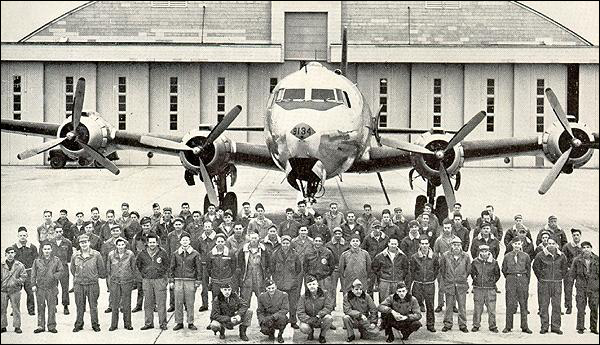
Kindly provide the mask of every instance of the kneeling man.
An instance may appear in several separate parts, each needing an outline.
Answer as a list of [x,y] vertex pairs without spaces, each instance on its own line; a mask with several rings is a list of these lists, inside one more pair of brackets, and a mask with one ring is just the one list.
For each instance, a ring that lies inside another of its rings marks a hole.
[[362,282],[357,278],[352,284],[352,289],[344,295],[343,308],[344,313],[343,322],[348,336],[347,341],[350,342],[355,339],[354,328],[358,328],[361,335],[361,339],[376,337],[380,330],[376,326],[378,319],[378,315],[377,308],[369,294],[364,291]]
[[220,339],[225,339],[225,329],[233,329],[235,325],[240,325],[239,330],[239,336],[241,340],[245,341],[249,340],[246,334],[247,329],[251,323],[252,313],[245,301],[240,298],[236,293],[232,293],[232,288],[230,284],[226,283],[221,286],[220,291],[216,298],[213,300],[210,318],[211,320],[210,327],[215,333],[220,331]]
[[266,288],[266,292],[261,293],[258,299],[257,315],[261,329],[261,333],[269,336],[269,340],[275,340],[274,334],[276,329],[279,330],[277,340],[280,344],[284,342],[283,336],[283,332],[289,320],[287,316],[289,306],[289,302],[287,293],[277,289],[277,286],[272,279],[267,279],[265,283]]
[[333,300],[328,292],[323,290],[319,285],[318,280],[313,276],[306,276],[306,281],[307,291],[299,299],[297,307],[297,316],[300,322],[299,328],[303,333],[308,334],[307,340],[314,340],[314,328],[320,328],[319,342],[323,343],[327,342],[325,336],[331,325],[333,320],[331,314],[333,307]]
[[416,298],[410,294],[408,294],[408,290],[404,282],[400,282],[396,289],[396,293],[387,297],[379,306],[378,308],[382,315],[382,325],[385,330],[387,337],[387,342],[392,342],[395,338],[393,332],[393,327],[402,333],[402,340],[407,340],[411,334],[419,329],[423,324],[419,321],[422,317],[419,304]]

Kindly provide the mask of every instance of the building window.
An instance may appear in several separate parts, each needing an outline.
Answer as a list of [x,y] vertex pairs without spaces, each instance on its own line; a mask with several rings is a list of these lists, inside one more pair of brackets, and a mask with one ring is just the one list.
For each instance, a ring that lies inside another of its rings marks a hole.
[[545,98],[544,89],[544,79],[537,79],[536,96],[536,133],[544,133],[544,96]]
[[126,116],[127,107],[126,103],[127,97],[127,86],[126,81],[127,83],[126,77],[119,77],[118,80],[118,130],[126,130],[126,124],[127,114]]
[[425,8],[430,9],[460,9],[460,1],[426,1],[425,4]]
[[487,127],[487,132],[494,132],[494,125],[495,103],[495,79],[487,79],[487,104],[486,109],[487,115],[486,119]]
[[187,1],[151,1],[151,7],[156,8],[185,8],[188,6]]
[[219,77],[217,81],[217,119],[219,123],[222,120],[225,115],[225,78],[223,77]]
[[177,130],[178,128],[178,77],[170,77],[169,94],[169,126],[170,130]]
[[441,127],[442,109],[442,80],[437,78],[433,80],[433,127]]
[[278,82],[278,78],[270,78],[270,84],[269,93],[272,93]]
[[67,76],[65,79],[65,108],[66,112],[65,115],[66,117],[71,116],[73,111],[74,97],[74,77],[72,76]]
[[386,78],[382,78],[379,85],[380,93],[379,98],[380,110],[381,108],[379,119],[379,127],[388,127],[388,81]]
[[21,76],[17,75],[13,75],[13,120],[21,120],[22,114],[22,93]]

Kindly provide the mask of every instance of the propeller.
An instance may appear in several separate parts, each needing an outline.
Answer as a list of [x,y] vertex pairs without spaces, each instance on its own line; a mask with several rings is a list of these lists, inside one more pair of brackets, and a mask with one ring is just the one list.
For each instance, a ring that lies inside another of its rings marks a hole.
[[472,118],[457,132],[453,136],[444,149],[437,150],[433,151],[422,146],[408,142],[385,138],[380,139],[381,144],[390,147],[406,151],[417,154],[427,155],[435,157],[439,161],[439,166],[438,170],[441,182],[449,206],[450,205],[454,205],[455,201],[454,189],[453,188],[449,176],[443,163],[446,154],[458,144],[465,139],[467,135],[473,131],[486,116],[486,111],[481,111]]
[[[183,143],[161,138],[150,136],[142,136],[140,139],[140,143],[153,147],[173,150],[178,151],[191,151],[195,156],[200,156],[206,148],[214,142],[229,126],[236,118],[242,110],[241,106],[237,105],[225,115],[221,121],[213,128],[202,145],[201,146],[191,147]],[[200,173],[210,202],[216,205],[218,204],[218,200],[216,192],[210,176],[202,159],[199,159],[199,163]]]
[[[580,147],[584,145],[581,140],[575,137],[562,106],[551,88],[547,88],[545,91],[546,96],[557,118],[567,133],[570,137],[570,148],[561,155],[551,170],[542,183],[538,191],[542,195],[547,192],[556,180],[567,163],[572,150]],[[585,145],[585,147],[591,147],[598,146],[597,139],[595,141]]]

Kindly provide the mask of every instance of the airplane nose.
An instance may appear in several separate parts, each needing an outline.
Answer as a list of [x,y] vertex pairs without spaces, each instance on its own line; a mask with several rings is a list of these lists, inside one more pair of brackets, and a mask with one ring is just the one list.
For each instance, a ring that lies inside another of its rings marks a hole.
[[299,123],[291,129],[290,133],[296,137],[301,140],[304,140],[309,137],[315,134],[315,130],[309,125],[305,123]]

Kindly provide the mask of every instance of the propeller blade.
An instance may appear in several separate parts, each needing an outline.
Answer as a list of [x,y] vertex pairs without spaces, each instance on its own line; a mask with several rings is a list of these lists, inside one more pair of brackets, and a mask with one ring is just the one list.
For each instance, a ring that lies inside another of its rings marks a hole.
[[445,151],[448,151],[463,140],[470,132],[474,130],[485,117],[487,112],[481,111],[468,121],[452,138],[449,142],[447,147],[446,147]]
[[564,152],[555,164],[548,175],[544,180],[538,191],[542,195],[546,193],[550,188],[553,184],[561,172],[564,166],[567,162],[571,152],[573,148],[571,147],[565,152]]
[[100,153],[90,146],[80,140],[76,140],[86,152],[99,164],[117,176],[120,172],[117,166]]
[[184,151],[193,151],[193,148],[186,145],[182,143],[161,138],[150,136],[145,135],[140,137],[140,144],[146,145],[157,148],[164,148],[173,150]]
[[73,128],[73,132],[76,132],[77,127],[79,126],[83,105],[85,94],[85,78],[79,78],[77,83],[76,88],[73,104],[72,121]]
[[34,156],[40,153],[42,153],[50,149],[63,143],[63,142],[68,138],[65,137],[61,138],[57,138],[43,143],[39,146],[38,147],[27,150],[18,154],[17,157],[20,160],[26,159]]
[[242,109],[241,105],[237,105],[227,114],[225,116],[214,128],[209,134],[206,141],[206,144],[209,144],[213,142],[224,132],[240,113]]
[[444,165],[443,166],[443,162],[440,162],[439,173],[441,179],[441,183],[443,188],[447,203],[448,206],[451,207],[456,203],[456,199],[455,197],[454,190],[451,184],[450,179]]
[[210,177],[203,162],[200,159],[200,170],[202,177],[203,182],[210,202],[215,205],[218,205],[218,199],[213,185]]
[[545,92],[548,100],[551,106],[559,121],[565,130],[570,134],[572,139],[574,136],[572,130],[568,121],[565,113],[561,105],[556,96],[551,88],[546,88]]
[[381,144],[389,147],[414,153],[431,155],[435,154],[433,152],[419,145],[413,144],[413,143],[390,139],[388,138],[380,138]]

